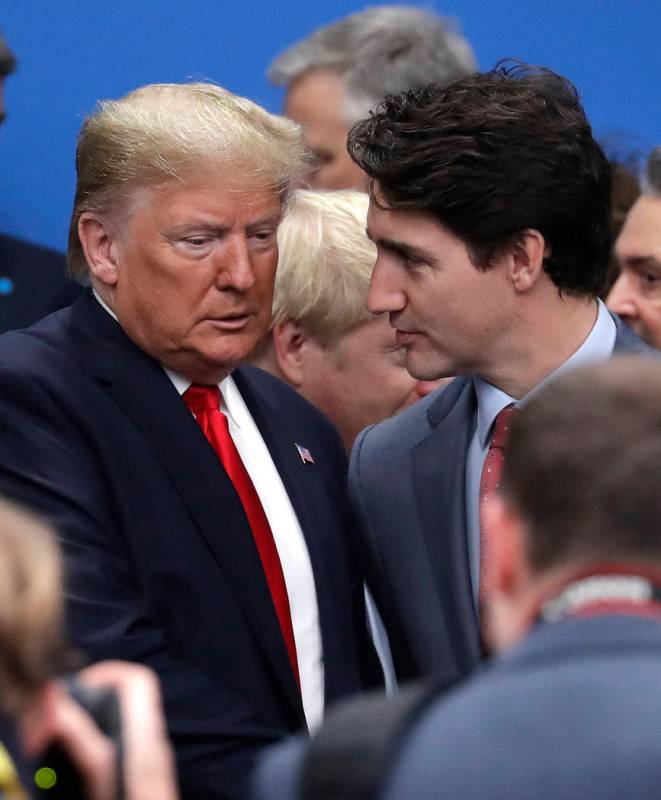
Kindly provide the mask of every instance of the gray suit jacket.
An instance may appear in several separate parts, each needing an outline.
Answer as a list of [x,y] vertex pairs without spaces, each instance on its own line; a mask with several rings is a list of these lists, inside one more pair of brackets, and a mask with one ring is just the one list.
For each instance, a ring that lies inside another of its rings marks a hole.
[[380,797],[384,800],[437,800],[454,797],[463,800],[606,800],[656,800],[661,794],[661,760],[659,753],[661,706],[661,623],[644,617],[613,616],[576,619],[538,627],[527,640],[456,692],[435,702],[406,738],[395,762],[396,767]]
[[[433,699],[395,747],[390,774],[383,775],[374,797],[383,800],[586,800],[658,799],[661,789],[661,759],[659,755],[661,704],[661,624],[658,620],[632,616],[600,616],[540,625],[518,646],[490,664],[456,692]],[[309,742],[297,737],[264,752],[254,776],[254,800],[299,800]],[[354,710],[369,703],[361,698],[353,702]]]
[[[362,546],[369,585],[389,636],[394,665],[400,680],[426,675],[449,687],[469,674],[481,660],[478,622],[472,596],[467,543],[465,486],[467,450],[476,425],[477,402],[471,378],[459,378],[395,417],[363,431],[355,442],[350,465],[350,494],[360,522]],[[655,353],[614,316],[617,329],[615,352]]]
[[[588,800],[657,799],[661,791],[661,759],[659,755],[659,720],[661,716],[661,623],[655,619],[631,616],[600,616],[539,625],[524,642],[487,665],[458,691],[433,699],[399,743],[391,758],[392,772],[383,776],[377,800]],[[254,776],[254,800],[299,800],[308,742],[298,737],[264,752]],[[359,698],[353,707],[366,706],[368,701]]]

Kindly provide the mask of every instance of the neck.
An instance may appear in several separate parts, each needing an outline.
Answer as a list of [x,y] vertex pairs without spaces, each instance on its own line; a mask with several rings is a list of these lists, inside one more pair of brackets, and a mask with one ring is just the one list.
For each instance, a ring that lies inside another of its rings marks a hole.
[[560,296],[556,287],[550,282],[540,295],[534,298],[521,298],[521,312],[515,319],[508,339],[497,358],[492,359],[494,366],[480,376],[517,400],[522,398],[573,355],[587,339],[597,319],[598,307],[594,297],[584,297]]

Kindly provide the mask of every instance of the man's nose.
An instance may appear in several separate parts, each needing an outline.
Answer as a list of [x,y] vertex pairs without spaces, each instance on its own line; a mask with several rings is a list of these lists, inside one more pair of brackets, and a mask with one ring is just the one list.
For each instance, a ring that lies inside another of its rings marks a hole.
[[636,291],[631,277],[628,273],[623,271],[616,280],[607,297],[607,306],[615,313],[624,319],[636,317],[638,314]]
[[231,289],[242,292],[250,290],[255,285],[255,275],[249,245],[245,238],[237,236],[229,242],[219,255],[217,261],[217,287],[223,289]]
[[378,257],[372,272],[367,301],[368,309],[374,314],[397,312],[403,310],[407,302],[405,292],[399,287],[395,269],[389,264],[387,259]]

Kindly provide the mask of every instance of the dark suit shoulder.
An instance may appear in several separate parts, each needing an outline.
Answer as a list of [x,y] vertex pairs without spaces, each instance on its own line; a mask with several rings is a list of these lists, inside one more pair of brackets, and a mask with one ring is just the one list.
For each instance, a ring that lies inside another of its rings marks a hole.
[[67,324],[70,309],[64,308],[50,314],[27,328],[7,331],[0,334],[0,362],[5,366],[14,366],[27,373],[34,371],[41,372],[41,367],[45,364],[51,363],[51,358],[60,361],[67,358],[69,348],[66,341],[68,336]]
[[46,247],[27,242],[0,234],[0,279],[2,283],[0,294],[0,331],[26,327],[53,311],[71,304],[82,291],[82,287],[68,276],[66,260],[63,254]]

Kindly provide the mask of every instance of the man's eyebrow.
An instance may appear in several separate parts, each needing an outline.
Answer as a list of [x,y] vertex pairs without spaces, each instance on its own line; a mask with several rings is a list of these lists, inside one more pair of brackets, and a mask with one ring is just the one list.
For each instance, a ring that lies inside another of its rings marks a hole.
[[282,220],[283,216],[283,211],[278,211],[277,213],[267,214],[251,222],[247,227],[249,229],[254,229],[263,226],[278,226]]
[[651,269],[656,271],[661,272],[661,260],[653,256],[641,256],[639,257],[634,257],[624,258],[623,262],[634,269],[639,270]]
[[175,236],[186,234],[191,232],[218,233],[226,232],[228,226],[219,225],[219,224],[201,220],[190,220],[173,225],[169,232]]
[[368,229],[366,232],[367,237],[379,247],[383,249],[394,253],[401,256],[426,261],[431,259],[430,253],[412,245],[385,237],[372,237]]

